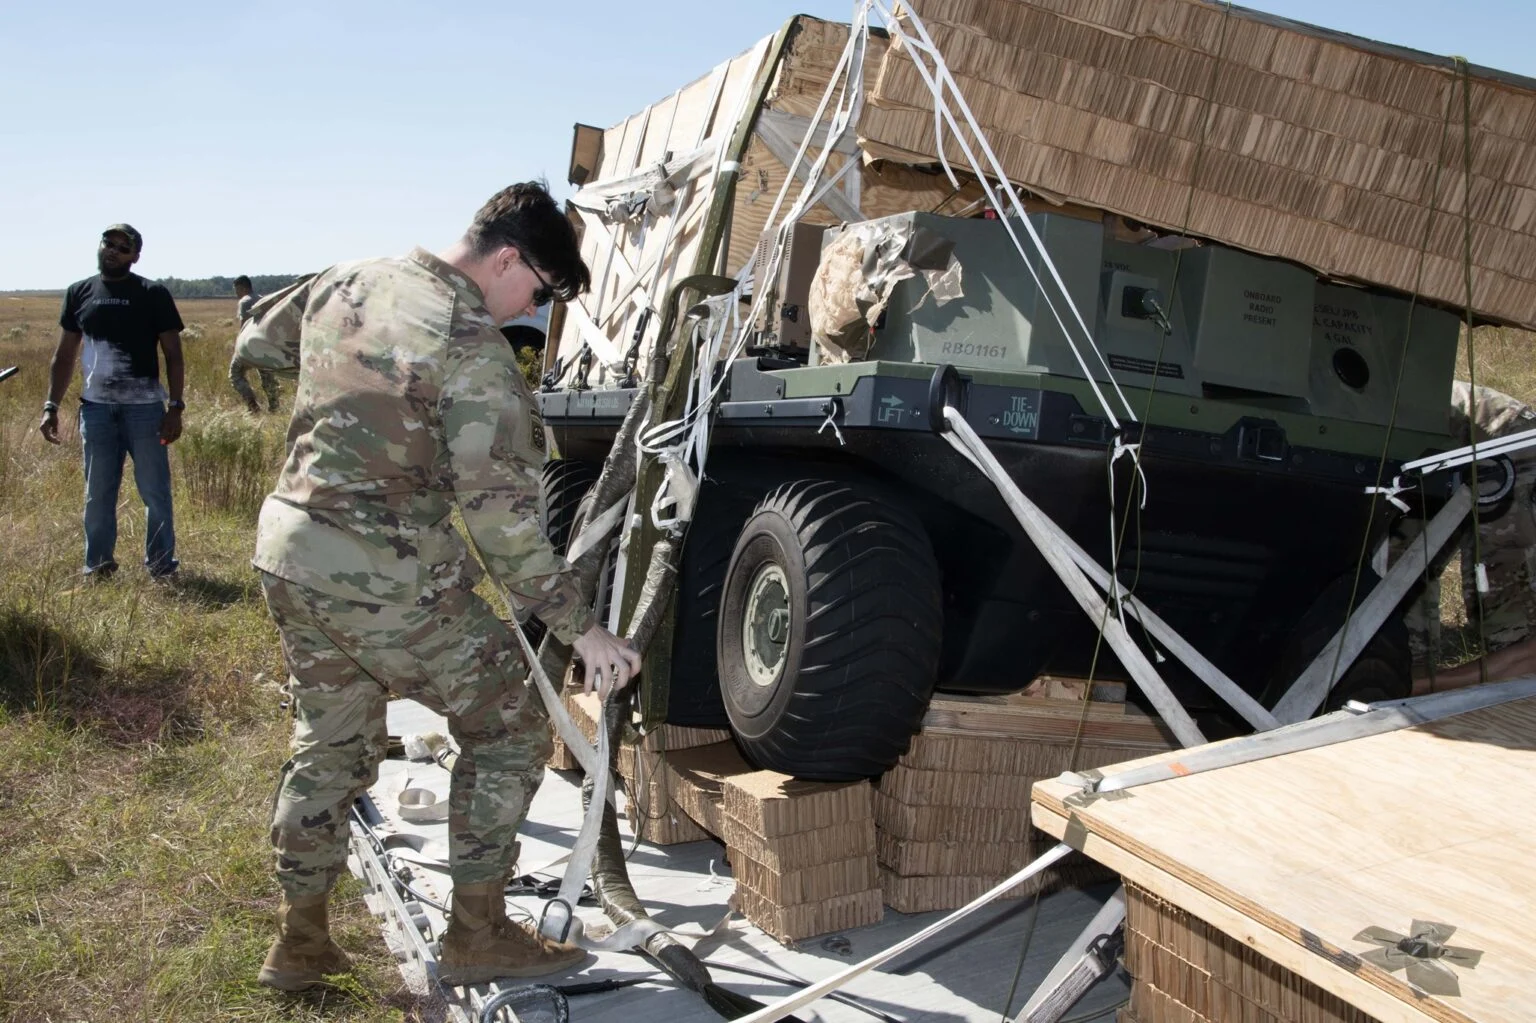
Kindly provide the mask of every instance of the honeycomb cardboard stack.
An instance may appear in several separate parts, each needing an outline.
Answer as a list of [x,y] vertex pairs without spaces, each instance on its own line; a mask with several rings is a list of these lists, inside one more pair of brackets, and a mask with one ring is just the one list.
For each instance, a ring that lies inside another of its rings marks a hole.
[[1131,1002],[1120,1018],[1127,1023],[1372,1023],[1374,1019],[1181,909],[1134,885],[1127,885],[1126,965],[1134,980]]
[[[1475,294],[1475,309],[1496,320],[1536,327],[1536,170],[1528,146],[1536,127],[1536,81],[1349,36],[1236,6],[1186,0],[912,0],[1010,181],[1037,194],[1115,212],[1131,219],[1311,266],[1322,273],[1412,292],[1458,308]],[[938,158],[931,93],[905,47],[890,46],[857,129],[866,157],[917,164]],[[944,133],[946,155],[964,171],[968,163],[952,133]],[[1465,228],[1474,234],[1468,283],[1458,240]]]
[[775,772],[755,770],[743,761],[731,742],[668,754],[667,776],[674,798],[683,809],[724,843],[737,886],[737,905],[749,920],[775,939],[785,943],[878,922],[883,912],[876,862],[872,790],[869,783],[822,783],[799,781]]
[[[619,753],[617,765],[626,790],[626,812],[632,825],[646,842],[664,846],[708,839],[710,835],[679,808],[670,791],[670,780],[663,766],[670,751],[718,743],[729,736],[727,732],[667,725],[646,735],[634,744],[626,743]],[[590,742],[596,742],[600,705],[597,695],[566,691],[563,702],[578,727]],[[569,758],[570,753],[562,748],[558,751]],[[551,766],[560,767],[552,759]]]
[[[1091,691],[1085,682],[1042,678],[1018,695],[989,697],[936,697],[908,753],[875,784],[874,801],[881,883],[887,905],[908,913],[955,908],[985,892],[1050,848],[1055,841],[1030,826],[1030,790],[1035,781],[1068,771],[1096,767],[1167,750],[1172,744],[1158,722],[1124,703],[1124,686],[1098,683]],[[1076,857],[1011,889],[1010,898],[1057,886],[1111,879],[1109,871]]]
[[[1125,704],[1122,685],[1088,684],[1042,678],[1022,693],[1004,697],[936,697],[908,754],[875,783],[811,783],[749,766],[724,732],[666,727],[618,753],[630,816],[647,842],[663,845],[714,838],[725,845],[741,912],[764,932],[785,943],[880,921],[884,904],[905,913],[954,908],[978,896],[1049,848],[1052,841],[1029,825],[1030,788],[1036,780],[1163,751],[1172,745],[1158,721]],[[1107,870],[1079,858],[1013,888],[1011,896],[1027,895],[1043,887],[1110,879]],[[564,702],[589,739],[595,736],[599,707],[596,697],[568,693]]]

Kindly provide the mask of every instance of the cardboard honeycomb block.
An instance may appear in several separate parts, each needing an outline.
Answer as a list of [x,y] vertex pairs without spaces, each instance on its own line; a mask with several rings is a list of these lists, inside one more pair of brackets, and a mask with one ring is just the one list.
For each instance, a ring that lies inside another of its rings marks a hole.
[[661,752],[686,750],[730,741],[731,735],[728,730],[696,728],[667,724],[652,730],[641,737],[637,745],[646,752]]
[[1226,1021],[1214,1021],[1200,1015],[1149,983],[1139,983],[1133,984],[1129,1008],[1134,1018],[1141,1023],[1226,1023]]
[[841,896],[816,903],[781,906],[759,894],[738,884],[736,898],[743,913],[750,921],[776,940],[786,944],[803,939],[878,923],[883,915],[881,890],[877,888]]
[[[901,876],[882,866],[880,873],[880,884],[886,904],[899,912],[912,913],[957,909],[1006,880],[1006,875],[955,875]],[[1112,879],[1114,875],[1091,861],[1082,861],[1055,865],[1003,892],[1002,898],[1017,898],[1064,888],[1098,883]]]
[[562,702],[579,730],[591,745],[597,743],[597,727],[601,711],[601,704],[596,694],[589,694],[567,690],[562,695]]
[[766,838],[748,825],[722,813],[719,837],[726,845],[733,858],[738,854],[780,873],[863,856],[874,856],[876,845],[876,826],[872,816],[816,829]]
[[878,790],[874,794],[875,821],[880,834],[895,839],[923,842],[1027,842],[1035,833],[1028,808],[975,808],[934,806],[910,806]]
[[718,837],[724,831],[723,785],[726,778],[754,770],[744,760],[732,742],[726,741],[667,753],[665,763],[666,776],[675,802],[698,823]]
[[977,809],[981,808],[1028,809],[1034,778],[961,771],[932,771],[898,767],[886,772],[877,782],[877,790],[895,801],[911,806],[930,806]]
[[567,771],[576,769],[579,765],[574,756],[557,734],[553,739],[553,750],[550,758],[546,766],[551,769],[559,771]]
[[874,855],[866,855],[783,872],[776,871],[739,853],[730,856],[732,870],[739,887],[744,887],[780,906],[787,906],[821,902],[876,888],[879,882],[879,874]]
[[[645,842],[662,846],[707,840],[712,836],[684,811],[675,800],[670,780],[665,769],[666,754],[649,751],[626,743],[617,753],[616,766],[627,796],[626,816]],[[589,742],[596,743],[601,704],[596,695],[567,691],[561,699],[577,726]]]
[[961,771],[1014,776],[1053,777],[1065,771],[1101,767],[1163,751],[1164,746],[1149,750],[1146,746],[1084,741],[1074,748],[1071,738],[1051,740],[1012,736],[996,736],[935,728],[926,728],[913,738],[910,748],[898,761],[898,766],[924,770]]
[[971,841],[921,842],[903,839],[882,831],[877,837],[877,857],[881,865],[901,876],[938,875],[993,875],[1001,877],[1020,869],[1055,843],[1042,835],[1039,839],[1011,842],[975,842]]
[[722,804],[725,813],[757,834],[767,838],[825,828],[855,820],[873,817],[872,787],[868,782],[829,783],[801,781],[777,772],[758,771],[725,779],[722,785]]
[[672,781],[664,768],[663,755],[648,753],[626,746],[621,749],[618,759],[619,774],[624,780],[628,799],[626,808],[631,824],[641,835],[642,839],[652,844],[665,846],[709,839],[712,835],[687,813],[675,798]]
[[1139,986],[1144,983],[1193,1012],[1214,1020],[1234,1020],[1243,1023],[1374,1023],[1373,1018],[1177,907],[1133,885],[1127,885],[1126,966]]
[[923,732],[961,735],[967,739],[980,736],[1036,740],[1071,747],[1074,743],[1120,747],[1128,752],[1119,760],[1171,748],[1171,739],[1158,719],[1122,702],[1047,697],[1016,694],[974,697],[943,695],[932,700],[923,722]]
[[626,800],[626,813],[632,828],[640,835],[640,839],[653,845],[663,846],[708,840],[713,837],[673,804],[661,799],[647,808],[634,798]]

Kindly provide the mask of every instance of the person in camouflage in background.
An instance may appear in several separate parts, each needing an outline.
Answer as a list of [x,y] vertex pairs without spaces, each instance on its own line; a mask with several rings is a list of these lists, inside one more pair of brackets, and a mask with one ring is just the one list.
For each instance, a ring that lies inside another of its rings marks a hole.
[[[252,414],[259,414],[262,408],[248,379],[248,366],[236,355],[231,360],[228,370],[230,383]],[[250,318],[252,310],[258,298],[254,293],[251,279],[244,274],[234,279],[233,284],[237,299],[236,322],[241,327]],[[267,398],[268,412],[275,413],[279,410],[280,389],[274,370],[262,368],[257,371],[262,388]]]
[[[1427,676],[1440,644],[1439,575],[1451,557],[1460,554],[1462,594],[1470,623],[1483,639],[1483,656],[1465,666],[1433,674],[1433,689],[1446,689],[1490,679],[1509,677],[1532,659],[1526,651],[1536,620],[1536,492],[1536,448],[1514,452],[1515,479],[1511,493],[1493,508],[1479,511],[1475,534],[1469,517],[1458,534],[1456,546],[1448,545],[1436,564],[1432,564],[1425,594],[1405,614],[1420,676]],[[1483,386],[1474,390],[1467,382],[1453,383],[1449,430],[1458,447],[1536,429],[1536,410],[1509,395]],[[1479,553],[1485,568],[1489,590],[1478,599],[1475,567]]]
[[[455,985],[554,972],[583,958],[581,950],[545,941],[505,917],[504,885],[516,861],[516,836],[552,749],[548,719],[536,690],[524,684],[526,670],[515,634],[473,590],[486,566],[521,609],[538,615],[585,664],[587,689],[623,687],[640,667],[639,654],[595,623],[541,529],[536,508],[546,441],[536,404],[498,325],[586,289],[590,279],[570,223],[541,184],[527,182],[504,189],[482,206],[464,237],[445,251],[339,265],[262,300],[238,338],[237,357],[254,366],[299,372],[286,465],[261,511],[255,557],[271,614],[280,628],[295,719],[292,755],[281,771],[271,824],[282,900],[278,933],[258,978],[268,986],[297,991],[349,966],[328,932],[325,900],[345,864],[349,805],[374,780],[386,747],[385,701],[389,692],[415,699],[443,714],[461,752],[451,780],[449,831],[452,908],[439,959],[439,979]],[[472,557],[451,519],[456,508],[481,558]]]

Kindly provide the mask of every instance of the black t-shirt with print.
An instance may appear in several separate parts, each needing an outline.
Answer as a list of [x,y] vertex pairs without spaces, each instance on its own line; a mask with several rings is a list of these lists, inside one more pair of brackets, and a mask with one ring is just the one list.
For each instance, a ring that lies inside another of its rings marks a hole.
[[83,335],[82,366],[84,381],[81,395],[86,401],[129,404],[161,401],[167,396],[160,383],[158,334],[168,331],[180,331],[184,327],[173,299],[166,287],[131,273],[121,280],[107,280],[98,275],[76,283],[66,291],[59,325],[65,330]]

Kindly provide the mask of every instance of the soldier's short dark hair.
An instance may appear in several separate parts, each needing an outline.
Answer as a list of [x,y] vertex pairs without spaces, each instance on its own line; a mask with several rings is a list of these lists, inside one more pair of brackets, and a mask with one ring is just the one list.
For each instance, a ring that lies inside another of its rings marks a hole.
[[582,259],[575,229],[541,180],[514,184],[493,195],[475,215],[466,237],[476,255],[485,256],[501,246],[515,246],[555,287],[558,298],[566,302],[589,289],[590,271]]
[[232,281],[233,285],[238,287],[242,286],[246,288],[252,288],[252,283],[250,277],[246,275],[239,275]]

